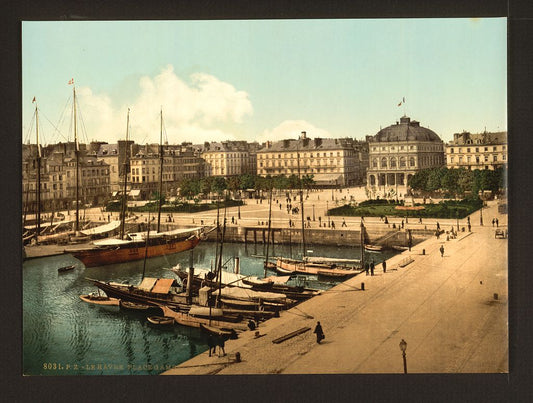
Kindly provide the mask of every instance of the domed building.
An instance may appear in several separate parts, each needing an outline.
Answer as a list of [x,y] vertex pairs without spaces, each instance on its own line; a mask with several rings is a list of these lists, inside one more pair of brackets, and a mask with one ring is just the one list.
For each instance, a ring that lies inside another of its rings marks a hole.
[[397,186],[406,186],[410,177],[420,170],[428,168],[445,166],[445,147],[443,142],[437,134],[431,130],[420,126],[418,121],[412,121],[408,116],[403,116],[400,121],[379,131],[376,135],[366,137],[369,144],[369,167],[367,173],[367,185],[372,188],[378,189],[387,194],[392,187],[397,192]]

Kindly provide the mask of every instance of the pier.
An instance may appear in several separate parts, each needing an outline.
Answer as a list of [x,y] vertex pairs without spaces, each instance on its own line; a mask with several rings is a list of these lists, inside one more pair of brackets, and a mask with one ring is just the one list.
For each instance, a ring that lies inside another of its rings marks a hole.
[[[404,369],[409,373],[505,373],[509,371],[508,350],[508,295],[507,240],[495,237],[495,230],[487,218],[485,226],[473,225],[472,232],[461,232],[453,239],[431,237],[412,248],[388,260],[386,274],[378,264],[374,276],[358,275],[318,296],[306,301],[274,318],[260,324],[256,332],[243,332],[237,340],[229,340],[224,347],[227,355],[210,357],[205,352],[164,373],[165,375],[238,374],[312,374],[403,373]],[[273,341],[304,328],[314,329],[317,321],[321,322],[325,335],[321,344],[316,344],[315,335],[310,331],[304,332],[275,345]],[[489,203],[482,213],[488,218],[499,218],[500,228],[507,228],[507,215],[499,214],[496,203]],[[405,369],[399,344],[402,339],[407,343]],[[470,216],[472,223],[480,223],[480,213],[476,212]],[[444,246],[444,256],[439,250]]]

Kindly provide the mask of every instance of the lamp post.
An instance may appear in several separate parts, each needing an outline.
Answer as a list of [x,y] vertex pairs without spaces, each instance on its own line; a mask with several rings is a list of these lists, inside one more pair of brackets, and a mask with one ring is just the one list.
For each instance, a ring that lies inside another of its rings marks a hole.
[[238,218],[240,221],[241,217],[240,205],[240,203],[238,206]]
[[457,231],[459,234],[459,228],[458,215],[458,211],[456,208],[456,225]]
[[313,221],[315,221],[315,206],[313,203],[312,207],[313,211]]
[[407,374],[406,354],[406,352],[407,344],[404,339],[403,338],[399,344],[400,350],[402,351],[403,361],[404,370],[404,374]]
[[480,210],[480,226],[483,226],[483,215],[482,213],[483,209],[483,205],[484,203],[482,198],[480,197],[482,204]]
[[326,201],[326,214],[328,217],[328,227],[330,227],[330,223],[329,210],[328,201]]

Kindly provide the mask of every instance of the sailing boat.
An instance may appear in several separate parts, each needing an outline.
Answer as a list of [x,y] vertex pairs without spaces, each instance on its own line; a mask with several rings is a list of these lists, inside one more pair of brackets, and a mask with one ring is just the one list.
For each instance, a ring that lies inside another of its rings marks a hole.
[[317,275],[326,278],[342,279],[350,277],[360,273],[360,268],[355,266],[340,265],[341,262],[336,262],[316,261],[318,262],[309,261],[306,255],[305,230],[303,194],[302,182],[300,168],[299,140],[297,140],[297,161],[298,177],[300,184],[300,188],[299,192],[300,198],[301,224],[302,252],[302,260],[278,257],[276,261],[276,265],[275,269],[278,273],[287,275],[298,274]]
[[53,224],[53,211],[52,214],[52,221],[48,224],[43,224],[41,221],[41,177],[42,153],[39,138],[39,127],[38,108],[36,99],[34,96],[32,103],[35,103],[36,142],[37,154],[35,159],[36,173],[36,209],[37,207],[35,225],[24,225],[25,235],[23,238],[23,242],[33,241],[37,244],[64,241],[68,240],[69,236],[75,233],[71,231],[55,232],[60,229],[64,229],[65,225],[70,224],[70,221],[58,221],[54,227]]
[[[136,233],[126,234],[125,229],[127,176],[129,169],[129,159],[127,149],[123,165],[124,180],[123,185],[123,196],[121,213],[120,238],[116,238],[94,241],[92,246],[88,248],[66,249],[65,253],[70,253],[76,258],[83,262],[86,267],[100,266],[138,260],[142,260],[145,256],[153,257],[176,253],[192,249],[199,243],[203,233],[203,227],[199,227],[163,232],[159,232],[160,226],[160,215],[162,199],[161,192],[159,196],[158,231],[150,235],[149,242],[146,242],[144,233]],[[162,129],[162,111],[161,114],[160,161],[160,192],[161,188],[163,164]],[[126,145],[128,141],[130,110],[128,108],[126,135]],[[146,251],[144,247],[146,243]]]

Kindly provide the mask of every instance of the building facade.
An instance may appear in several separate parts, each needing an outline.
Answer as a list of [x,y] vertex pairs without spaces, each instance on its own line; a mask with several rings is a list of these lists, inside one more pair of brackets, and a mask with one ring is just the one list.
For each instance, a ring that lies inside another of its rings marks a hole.
[[225,141],[223,142],[206,142],[201,149],[201,156],[205,162],[205,170],[206,176],[215,176],[226,177],[240,175],[247,173],[255,174],[253,162],[256,152],[250,150],[250,145],[245,141]]
[[412,121],[408,116],[403,116],[400,121],[379,131],[375,136],[367,136],[369,151],[369,167],[367,173],[367,186],[379,188],[386,191],[391,188],[395,190],[397,186],[406,186],[410,177],[420,170],[430,168],[445,166],[445,156],[444,143],[437,134],[429,129],[423,127],[416,121]]
[[356,184],[358,175],[361,176],[360,171],[359,155],[356,151],[354,140],[349,138],[337,139],[307,138],[306,132],[302,132],[298,140],[288,139],[273,143],[267,142],[266,146],[257,152],[257,174],[263,176],[269,175],[273,176],[282,175],[288,176],[295,175],[313,175],[316,186],[328,187],[349,186]]
[[490,133],[486,131],[482,133],[472,134],[468,132],[456,133],[453,139],[446,147],[446,160],[448,168],[464,168],[469,170],[480,169],[486,169],[493,170],[498,168],[507,166],[507,132],[496,132]]

